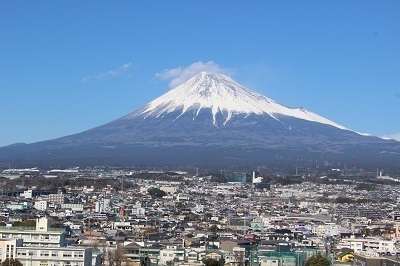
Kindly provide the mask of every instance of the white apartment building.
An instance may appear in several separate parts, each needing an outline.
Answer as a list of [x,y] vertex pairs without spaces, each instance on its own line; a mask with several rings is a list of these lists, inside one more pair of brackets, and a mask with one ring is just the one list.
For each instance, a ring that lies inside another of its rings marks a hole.
[[95,202],[95,212],[97,213],[106,212],[110,210],[111,208],[111,200],[106,198],[103,199]]
[[93,265],[97,266],[101,265],[101,259],[99,255],[93,263],[92,258],[92,248],[74,247],[16,247],[16,257],[23,265],[30,266],[89,266]]
[[178,188],[174,186],[160,186],[160,190],[161,190],[167,193],[168,194],[173,194],[177,192]]
[[61,209],[71,209],[72,211],[79,212],[83,212],[84,208],[83,204],[66,203],[60,205]]
[[22,193],[20,193],[20,197],[22,197],[28,199],[32,199],[32,190],[27,190]]
[[39,210],[44,211],[48,209],[48,202],[46,201],[40,200],[42,201],[35,201],[34,206],[35,209]]
[[159,265],[164,266],[170,264],[168,263],[173,263],[179,261],[184,261],[185,257],[185,250],[176,246],[165,246],[167,247],[160,250],[159,261]]
[[339,234],[341,229],[340,226],[334,223],[326,223],[318,225],[315,229],[314,227],[314,233],[320,236],[322,235],[325,236],[335,236]]
[[16,257],[16,247],[18,246],[22,246],[22,239],[10,239],[12,238],[6,239],[1,239],[0,237],[0,262],[2,262],[7,259],[15,259]]
[[24,246],[49,246],[56,247],[65,246],[65,232],[63,229],[55,228],[51,228],[51,223],[46,217],[36,219],[36,228],[4,226],[0,226],[0,238],[4,238],[23,239]]
[[3,261],[7,259],[15,259],[21,262],[25,266],[90,266],[92,265],[97,266],[101,265],[101,255],[99,254],[93,258],[91,248],[75,247],[49,247],[31,246],[29,247],[23,246],[23,239],[0,239],[0,260]]
[[349,238],[347,239],[342,239],[341,242],[343,245],[352,249],[356,252],[354,253],[360,253],[365,250],[373,250],[377,252],[388,252],[392,253],[396,252],[395,246],[395,242],[391,240],[387,240],[375,238],[369,238],[361,239]]
[[58,193],[56,194],[49,194],[47,198],[47,201],[52,203],[59,204],[64,204],[66,202],[66,198],[64,194],[62,193]]

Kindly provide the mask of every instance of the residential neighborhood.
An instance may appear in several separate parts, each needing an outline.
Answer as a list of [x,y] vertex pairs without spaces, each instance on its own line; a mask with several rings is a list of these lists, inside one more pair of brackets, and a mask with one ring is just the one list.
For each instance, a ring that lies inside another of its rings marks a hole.
[[[263,266],[286,265],[301,266],[314,256],[323,256],[333,265],[397,265],[400,253],[400,215],[398,211],[400,194],[396,177],[382,179],[380,175],[362,179],[333,171],[324,176],[314,171],[291,176],[280,172],[265,174],[258,172],[201,175],[197,172],[147,170],[138,172],[120,169],[85,169],[44,171],[36,169],[7,169],[1,174],[0,227],[0,261],[17,260],[23,265],[72,265],[255,265]],[[38,180],[44,185],[40,187],[34,184]]]

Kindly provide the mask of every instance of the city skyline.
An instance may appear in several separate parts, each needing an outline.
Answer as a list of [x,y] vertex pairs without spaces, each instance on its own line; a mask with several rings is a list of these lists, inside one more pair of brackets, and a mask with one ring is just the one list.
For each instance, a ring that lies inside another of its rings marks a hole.
[[400,66],[400,30],[398,14],[400,4],[395,1],[374,2],[322,3],[313,0],[308,3],[256,1],[251,4],[227,1],[192,3],[154,1],[143,3],[120,2],[116,4],[106,2],[86,3],[53,2],[48,1],[17,3],[3,0],[0,4],[0,89],[2,102],[0,108],[0,146],[21,142],[31,143],[78,133],[114,120],[139,108],[201,71],[226,74],[245,86],[289,107],[303,107],[357,132],[400,139],[400,91],[398,70]]

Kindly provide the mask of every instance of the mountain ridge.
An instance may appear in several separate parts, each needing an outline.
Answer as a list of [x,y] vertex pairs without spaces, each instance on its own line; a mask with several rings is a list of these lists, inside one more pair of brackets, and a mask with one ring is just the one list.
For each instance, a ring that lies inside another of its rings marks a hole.
[[129,164],[168,164],[172,165],[191,164],[209,164],[216,167],[238,165],[244,166],[281,163],[279,158],[284,157],[291,163],[290,158],[298,158],[297,163],[305,163],[310,158],[321,158],[342,163],[346,160],[351,160],[358,164],[373,165],[378,162],[398,165],[400,160],[400,142],[392,140],[384,140],[374,136],[364,136],[303,108],[288,108],[256,92],[250,90],[223,75],[218,74],[200,73],[192,78],[142,107],[118,119],[83,132],[50,140],[30,144],[0,147],[0,162],[28,162],[32,164],[68,162],[72,164],[104,163]]

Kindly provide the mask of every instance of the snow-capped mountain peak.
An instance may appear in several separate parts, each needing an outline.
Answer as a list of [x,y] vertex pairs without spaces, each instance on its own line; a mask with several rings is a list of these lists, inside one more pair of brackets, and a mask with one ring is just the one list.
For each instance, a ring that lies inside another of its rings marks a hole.
[[303,108],[289,108],[278,103],[271,99],[244,87],[225,75],[202,72],[187,81],[154,100],[142,108],[137,112],[126,117],[141,115],[145,117],[152,116],[159,117],[168,113],[179,111],[181,116],[188,111],[194,111],[194,115],[193,120],[203,109],[211,109],[215,127],[217,126],[216,119],[218,113],[221,113],[225,118],[224,125],[229,122],[233,114],[254,114],[258,115],[267,114],[279,121],[278,115],[282,115],[294,117],[310,121],[331,125],[341,129],[347,129],[342,126]]

